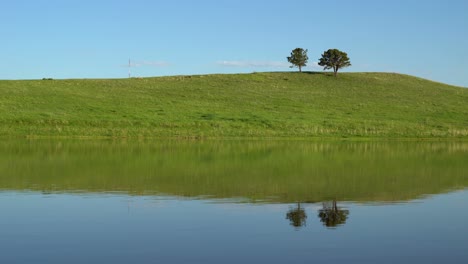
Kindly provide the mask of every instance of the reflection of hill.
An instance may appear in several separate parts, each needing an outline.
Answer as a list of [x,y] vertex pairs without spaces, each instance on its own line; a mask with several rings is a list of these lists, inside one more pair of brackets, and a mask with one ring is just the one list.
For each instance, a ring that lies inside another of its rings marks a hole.
[[135,195],[159,193],[191,197],[208,195],[219,198],[244,197],[253,200],[269,200],[273,202],[318,201],[334,199],[341,201],[395,201],[413,199],[423,195],[440,193],[449,190],[468,187],[467,171],[468,143],[458,142],[445,143],[439,142],[335,142],[325,143],[294,141],[248,141],[244,142],[230,141],[197,142],[179,141],[145,142],[75,141],[59,141],[38,140],[34,141],[0,141],[0,190],[32,190],[66,192],[123,192]]

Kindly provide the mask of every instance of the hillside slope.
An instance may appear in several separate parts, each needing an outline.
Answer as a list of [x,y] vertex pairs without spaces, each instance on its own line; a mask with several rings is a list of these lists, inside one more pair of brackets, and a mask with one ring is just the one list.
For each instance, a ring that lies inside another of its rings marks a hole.
[[345,73],[336,78],[324,73],[255,73],[250,74],[184,76],[136,79],[88,80],[56,80],[0,81],[0,136],[133,137],[352,137],[468,137],[468,89],[441,84],[405,75],[385,73]]

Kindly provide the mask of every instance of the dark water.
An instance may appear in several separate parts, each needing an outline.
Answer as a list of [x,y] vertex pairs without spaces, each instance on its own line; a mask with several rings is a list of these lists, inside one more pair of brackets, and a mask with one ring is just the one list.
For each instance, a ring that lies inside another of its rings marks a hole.
[[0,263],[338,263],[464,263],[468,257],[468,191],[468,144],[461,142],[326,142],[283,141],[137,142],[35,140],[31,141],[0,141]]

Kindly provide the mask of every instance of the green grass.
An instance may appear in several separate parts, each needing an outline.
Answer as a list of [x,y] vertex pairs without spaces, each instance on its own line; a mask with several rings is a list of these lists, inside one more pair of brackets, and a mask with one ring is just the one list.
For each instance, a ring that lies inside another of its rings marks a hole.
[[252,74],[183,76],[135,79],[85,80],[50,80],[0,81],[0,137],[159,137],[202,138],[242,137],[304,137],[423,138],[468,138],[468,89],[451,86],[405,75],[385,73],[341,73],[337,79],[326,73],[256,73]]

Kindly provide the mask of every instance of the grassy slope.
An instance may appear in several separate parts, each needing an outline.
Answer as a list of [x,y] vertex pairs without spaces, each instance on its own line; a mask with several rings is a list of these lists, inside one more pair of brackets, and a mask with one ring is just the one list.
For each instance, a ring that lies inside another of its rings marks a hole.
[[346,137],[468,137],[468,89],[450,86],[404,75],[381,73],[343,73],[336,79],[326,74],[316,73],[256,73],[251,74],[166,77],[157,78],[104,80],[0,81],[0,136],[56,136],[167,137],[236,137],[252,136],[304,137],[319,136]]

